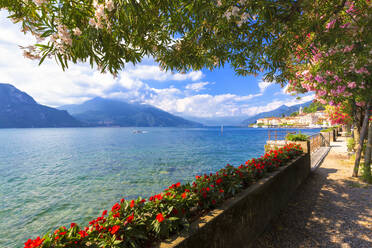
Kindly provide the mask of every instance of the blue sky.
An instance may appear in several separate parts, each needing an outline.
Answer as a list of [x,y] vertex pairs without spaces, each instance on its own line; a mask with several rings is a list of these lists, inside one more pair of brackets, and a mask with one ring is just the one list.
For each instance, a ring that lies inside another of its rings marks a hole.
[[307,95],[299,100],[285,93],[283,89],[277,84],[271,84],[263,81],[262,76],[250,76],[244,77],[235,75],[234,71],[229,66],[211,71],[204,69],[200,71],[192,71],[184,74],[161,71],[158,66],[151,58],[147,58],[136,66],[129,64],[120,72],[118,77],[114,78],[108,74],[103,74],[86,64],[71,65],[67,71],[63,72],[53,59],[45,62],[39,67],[37,61],[29,60],[23,57],[19,45],[25,46],[34,44],[34,38],[20,32],[20,26],[12,23],[7,19],[5,11],[0,11],[0,83],[9,83],[31,95],[39,103],[51,106],[80,103],[96,96],[119,99],[119,100],[141,102],[152,105],[174,114],[193,119],[215,124],[236,124],[247,117],[262,112],[272,110],[284,104],[289,106],[311,100],[313,96]]

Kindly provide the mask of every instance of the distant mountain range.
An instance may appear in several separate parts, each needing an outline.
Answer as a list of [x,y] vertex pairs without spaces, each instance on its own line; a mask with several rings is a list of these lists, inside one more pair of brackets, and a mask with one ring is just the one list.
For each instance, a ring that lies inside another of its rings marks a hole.
[[33,127],[37,128],[46,127],[72,127],[83,126],[80,122],[73,117],[66,111],[59,110],[39,104],[30,96],[9,84],[0,84],[0,128],[29,128]]
[[121,101],[96,97],[81,104],[61,106],[57,109],[66,110],[75,117],[75,118],[84,123],[91,126],[126,126],[149,127],[200,127],[202,124],[184,119],[149,105],[138,104],[134,103],[129,103]]
[[256,115],[250,117],[244,120],[241,124],[243,126],[248,126],[249,124],[256,123],[257,120],[261,118],[272,117],[280,117],[283,115],[287,116],[293,113],[294,112],[298,111],[300,107],[307,107],[313,102],[311,101],[301,104],[290,106],[283,105],[279,107],[278,108],[268,112],[263,112]]
[[[149,105],[125,102],[116,100],[97,97],[80,104],[62,106],[57,109],[39,104],[30,96],[26,93],[21,91],[9,84],[0,84],[0,128],[19,128],[42,127],[79,127],[94,126],[157,127],[199,127],[203,126],[199,121],[210,125],[217,122],[216,120],[210,122],[206,119],[194,117],[192,121],[174,115]],[[234,122],[240,122],[242,126],[246,126],[257,121],[257,119],[267,117],[281,117],[283,114],[287,116],[296,111],[301,107],[306,107],[310,105],[311,101],[306,103],[295,105],[290,107],[283,105],[272,111],[264,112],[248,118],[241,122],[241,118],[218,119],[218,121],[233,125]]]

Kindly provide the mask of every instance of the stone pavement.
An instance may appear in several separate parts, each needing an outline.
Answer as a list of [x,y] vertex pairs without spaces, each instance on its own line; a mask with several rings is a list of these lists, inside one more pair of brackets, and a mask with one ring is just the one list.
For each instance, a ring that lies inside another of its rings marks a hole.
[[318,168],[311,173],[308,179],[304,182],[294,194],[286,209],[282,210],[278,217],[272,221],[270,225],[257,241],[253,247],[262,248],[268,248],[272,247],[283,248],[323,247],[332,248],[372,248],[372,186],[362,183],[356,179],[351,177],[352,174],[353,164],[347,157],[346,139],[339,137],[337,142],[332,142],[330,151]]

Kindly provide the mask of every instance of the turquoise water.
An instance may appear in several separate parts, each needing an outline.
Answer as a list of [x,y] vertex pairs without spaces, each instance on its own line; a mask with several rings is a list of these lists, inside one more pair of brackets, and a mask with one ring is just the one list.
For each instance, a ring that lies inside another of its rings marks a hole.
[[[85,225],[93,218],[100,215],[102,210],[110,208],[115,202],[124,197],[128,199],[140,196],[148,196],[159,192],[171,184],[180,181],[192,181],[196,174],[212,172],[228,164],[237,165],[253,157],[263,155],[267,129],[233,128],[225,128],[222,136],[219,128],[197,128],[191,129],[169,128],[140,128],[147,133],[133,134],[134,128],[71,128],[69,129],[0,129],[0,247],[23,247],[23,243],[29,238],[34,238],[54,229],[59,226],[74,222]],[[304,133],[316,133],[318,130],[303,130]]]

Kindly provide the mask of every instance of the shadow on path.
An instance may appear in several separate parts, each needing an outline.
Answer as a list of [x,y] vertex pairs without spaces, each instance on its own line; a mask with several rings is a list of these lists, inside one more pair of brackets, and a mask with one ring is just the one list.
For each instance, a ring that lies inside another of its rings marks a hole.
[[348,247],[363,248],[372,248],[372,187],[356,184],[354,180],[345,176],[341,179],[332,179],[337,173],[341,173],[338,168],[337,163],[339,158],[336,159],[334,154],[329,154],[324,162],[326,166],[322,166],[310,174],[309,178],[304,182],[294,194],[288,205],[270,225],[257,241],[253,247],[263,248],[270,247],[278,247],[282,248],[297,247],[331,247],[344,248]]

